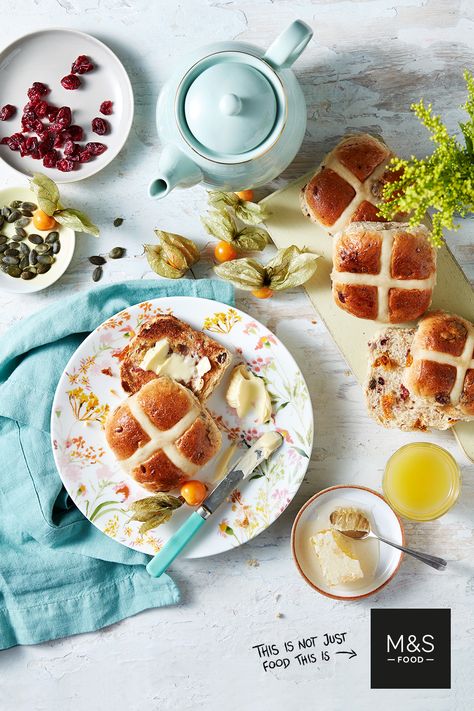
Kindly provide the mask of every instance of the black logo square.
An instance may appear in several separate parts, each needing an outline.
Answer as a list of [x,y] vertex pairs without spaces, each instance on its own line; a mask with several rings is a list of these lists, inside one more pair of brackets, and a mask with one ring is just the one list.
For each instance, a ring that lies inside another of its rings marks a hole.
[[371,609],[371,688],[398,689],[430,689],[451,688],[451,609]]

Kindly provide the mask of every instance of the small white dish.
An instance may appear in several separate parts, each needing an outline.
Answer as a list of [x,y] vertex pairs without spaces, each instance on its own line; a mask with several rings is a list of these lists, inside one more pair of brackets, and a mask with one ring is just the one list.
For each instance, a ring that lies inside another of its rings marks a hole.
[[[103,154],[67,173],[54,169],[43,167],[42,160],[34,160],[30,157],[21,158],[20,153],[9,149],[6,145],[0,145],[0,157],[6,164],[24,175],[30,175],[35,172],[43,172],[57,183],[70,183],[92,176],[111,162],[119,153],[127,138],[132,124],[134,108],[133,93],[129,77],[118,57],[104,44],[88,34],[65,28],[52,28],[31,33],[17,39],[0,53],[0,107],[9,104],[16,106],[18,112],[10,119],[0,123],[0,138],[19,131],[23,107],[28,102],[27,91],[34,81],[40,81],[48,85],[51,91],[44,99],[56,106],[69,106],[73,113],[73,123],[81,126],[85,133],[85,140],[78,143],[84,146],[86,142],[102,142],[109,147]],[[77,90],[65,90],[61,84],[61,79],[70,73],[72,63],[80,55],[89,56],[96,68],[92,71],[79,76],[83,85]],[[106,118],[111,127],[110,134],[99,136],[91,131],[91,122],[94,117]],[[104,100],[113,101],[113,114],[103,117],[98,108]]]
[[[49,271],[44,274],[38,274],[34,279],[28,280],[11,277],[0,270],[0,290],[6,292],[28,294],[45,289],[56,281],[63,275],[70,263],[74,252],[75,244],[75,232],[71,229],[57,224],[53,229],[59,232],[61,245],[60,252],[55,256],[56,260],[52,265]],[[29,189],[22,187],[11,187],[0,190],[0,208],[15,200],[19,200],[37,203],[36,195]],[[32,222],[25,229],[28,234],[36,233],[44,237],[52,230],[42,231],[35,228]],[[8,236],[14,232],[14,226],[4,224],[0,229],[0,233]],[[34,247],[26,237],[25,241],[30,248]]]
[[329,586],[323,576],[318,559],[310,539],[317,532],[330,527],[329,516],[334,509],[343,506],[358,508],[368,516],[373,532],[403,546],[405,539],[402,522],[381,495],[374,491],[364,487],[343,485],[331,487],[321,491],[308,500],[298,513],[294,522],[291,535],[292,552],[298,570],[307,583],[318,592],[333,599],[348,600],[362,599],[379,591],[392,580],[398,570],[404,554],[388,545],[373,540],[352,541],[354,551],[359,558],[364,578],[355,582],[333,586]]

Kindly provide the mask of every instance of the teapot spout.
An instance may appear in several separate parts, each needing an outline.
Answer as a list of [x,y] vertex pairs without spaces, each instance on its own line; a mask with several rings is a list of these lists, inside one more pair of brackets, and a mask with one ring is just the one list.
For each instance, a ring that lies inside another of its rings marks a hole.
[[177,148],[173,145],[167,145],[162,152],[159,163],[158,176],[150,183],[148,192],[150,197],[156,199],[160,199],[166,196],[170,191],[176,187],[190,187],[202,181],[202,173],[198,166],[189,158]]

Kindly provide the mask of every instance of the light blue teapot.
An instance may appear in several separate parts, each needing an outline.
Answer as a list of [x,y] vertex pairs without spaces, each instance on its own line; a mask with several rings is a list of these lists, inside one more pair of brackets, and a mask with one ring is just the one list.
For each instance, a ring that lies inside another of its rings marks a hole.
[[200,182],[227,191],[257,187],[277,177],[294,158],[303,140],[306,124],[306,107],[303,93],[290,67],[303,51],[312,36],[312,28],[297,19],[274,41],[266,52],[253,45],[235,41],[218,43],[197,50],[180,63],[175,73],[162,89],[157,105],[157,124],[159,136],[164,147],[159,161],[158,174],[149,186],[149,195],[154,198],[164,198],[174,187],[189,187]]

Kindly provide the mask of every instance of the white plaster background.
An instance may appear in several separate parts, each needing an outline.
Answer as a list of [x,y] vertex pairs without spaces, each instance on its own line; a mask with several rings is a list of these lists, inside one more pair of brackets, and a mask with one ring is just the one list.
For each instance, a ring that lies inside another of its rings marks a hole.
[[[0,711],[81,711],[87,709],[106,711],[184,711],[207,707],[210,711],[323,709],[329,711],[373,709],[423,711],[463,710],[472,707],[474,688],[472,671],[474,580],[473,551],[473,466],[464,461],[449,432],[429,437],[454,453],[463,466],[464,485],[459,505],[439,522],[406,525],[409,544],[448,557],[450,567],[442,575],[408,558],[393,584],[370,600],[346,604],[319,597],[298,577],[290,556],[289,533],[296,511],[313,492],[333,483],[361,483],[379,489],[385,460],[400,445],[422,437],[380,429],[366,416],[362,393],[303,292],[298,289],[261,303],[240,293],[237,304],[267,324],[285,342],[301,366],[313,397],[316,423],[315,446],[308,474],[295,500],[279,521],[252,543],[219,557],[175,564],[173,576],[182,589],[183,601],[179,607],[150,611],[96,633],[3,652],[0,656]],[[459,118],[458,107],[464,100],[462,68],[474,66],[474,4],[468,0],[366,0],[361,2],[314,0],[147,0],[0,0],[2,45],[26,32],[49,26],[73,27],[96,35],[117,51],[130,74],[135,92],[136,114],[131,136],[122,154],[97,177],[63,188],[64,196],[87,209],[102,229],[101,252],[121,243],[129,250],[127,259],[107,264],[103,282],[151,275],[140,253],[154,226],[181,232],[203,244],[207,241],[198,219],[206,201],[202,188],[175,193],[160,203],[148,201],[145,189],[156,165],[159,146],[154,127],[154,105],[161,86],[173,69],[176,57],[190,48],[216,40],[243,39],[265,46],[297,16],[315,27],[315,39],[295,66],[307,100],[309,123],[303,148],[291,167],[269,188],[281,185],[312,167],[343,133],[352,129],[380,132],[401,155],[429,150],[427,136],[409,110],[410,103],[423,96],[432,101],[454,129]],[[451,607],[453,611],[452,691],[370,691],[369,686],[369,611],[371,607]],[[264,674],[251,645],[325,633],[348,630],[357,658]],[[92,287],[87,256],[98,251],[95,239],[80,235],[72,265],[61,281],[43,294],[18,297],[0,295],[0,330],[69,292]],[[474,280],[473,219],[449,240],[469,279]],[[18,184],[18,177],[1,165],[0,185]],[[116,230],[110,223],[119,214],[127,219],[122,228]],[[198,277],[209,273],[209,263],[201,263],[196,270]],[[258,567],[249,566],[248,559],[257,559]]]

